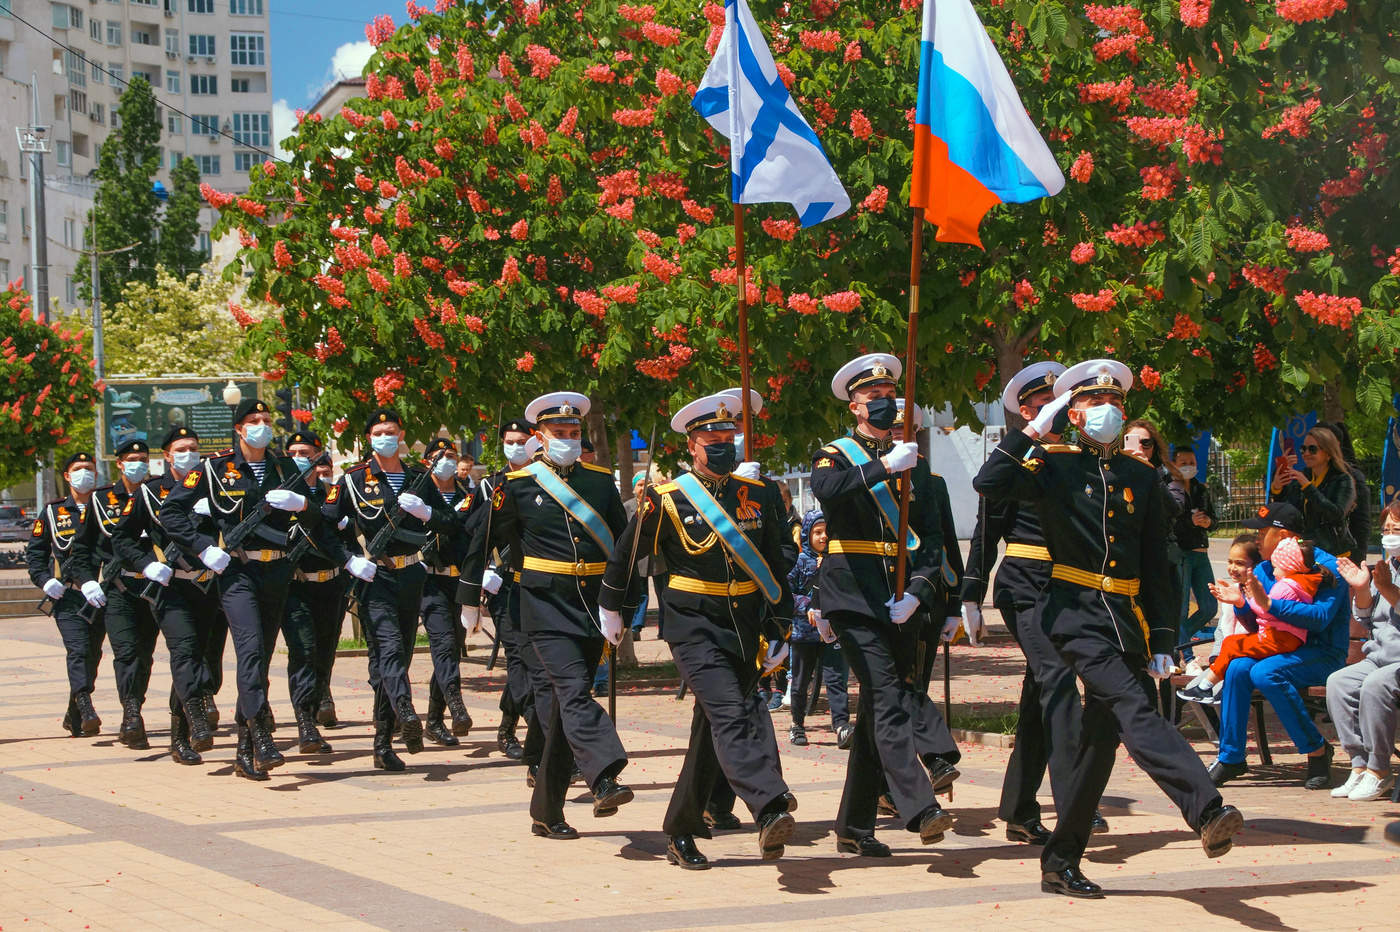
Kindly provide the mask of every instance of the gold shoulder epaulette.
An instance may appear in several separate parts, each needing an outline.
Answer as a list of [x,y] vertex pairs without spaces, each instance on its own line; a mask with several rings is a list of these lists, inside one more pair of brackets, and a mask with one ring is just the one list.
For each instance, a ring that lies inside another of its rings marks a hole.
[[1041,448],[1048,453],[1078,453],[1082,451],[1080,446],[1072,444],[1058,443],[1045,445]]
[[521,469],[519,470],[510,471],[505,474],[505,479],[514,479],[527,478],[531,476],[531,473],[527,470]]
[[749,485],[759,486],[761,487],[767,484],[761,479],[751,479],[734,474],[731,474],[730,478]]
[[839,454],[840,450],[833,445],[826,445],[821,448],[823,452],[834,454]]
[[674,492],[678,490],[678,486],[674,481],[669,481],[653,487],[653,490],[659,494],[665,494]]
[[609,468],[594,464],[586,463],[580,461],[576,465],[584,467],[584,468],[592,471],[602,473],[611,476],[614,472]]

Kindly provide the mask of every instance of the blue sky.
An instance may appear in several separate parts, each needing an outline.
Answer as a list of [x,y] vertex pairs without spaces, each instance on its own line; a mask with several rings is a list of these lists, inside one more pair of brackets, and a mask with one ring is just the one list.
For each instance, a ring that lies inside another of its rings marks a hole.
[[406,18],[404,4],[398,0],[337,0],[333,4],[321,0],[269,0],[271,30],[274,125],[278,140],[291,130],[294,110],[310,106],[334,77],[360,71],[371,50],[364,34],[364,27],[374,16],[388,13],[400,24]]

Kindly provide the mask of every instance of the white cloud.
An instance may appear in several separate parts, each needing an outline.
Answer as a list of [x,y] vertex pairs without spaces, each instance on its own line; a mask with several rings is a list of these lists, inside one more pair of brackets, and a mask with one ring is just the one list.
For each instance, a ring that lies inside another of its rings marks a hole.
[[286,159],[289,155],[280,143],[294,132],[296,125],[295,111],[283,97],[273,103],[272,120],[273,139],[278,157]]
[[361,77],[375,49],[369,42],[364,40],[342,44],[333,54],[326,80],[327,84],[346,78]]

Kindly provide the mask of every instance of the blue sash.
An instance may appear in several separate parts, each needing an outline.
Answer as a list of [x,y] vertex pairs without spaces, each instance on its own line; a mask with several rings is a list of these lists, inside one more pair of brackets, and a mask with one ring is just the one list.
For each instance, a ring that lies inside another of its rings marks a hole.
[[[869,490],[890,530],[897,533],[899,524],[899,506],[893,494],[888,480],[882,480]],[[870,462],[871,458],[860,444],[851,437],[841,437],[832,443],[853,465],[858,467]],[[917,550],[921,543],[911,527],[907,529],[906,549],[910,551]]]
[[769,602],[776,605],[780,600],[782,593],[781,587],[760,552],[718,502],[692,473],[683,472],[673,482],[683,493],[723,543],[726,549],[760,588]]
[[615,545],[614,538],[608,526],[601,516],[566,483],[543,462],[536,460],[525,466],[524,471],[529,472],[544,491],[585,528],[606,554],[611,555]]

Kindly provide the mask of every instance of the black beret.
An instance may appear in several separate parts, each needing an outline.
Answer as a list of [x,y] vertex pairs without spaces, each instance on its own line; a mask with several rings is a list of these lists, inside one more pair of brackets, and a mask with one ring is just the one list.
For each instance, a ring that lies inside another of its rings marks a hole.
[[400,416],[394,409],[386,407],[380,407],[371,412],[366,422],[364,432],[367,436],[375,425],[383,423],[393,423],[402,426],[402,422]]
[[244,398],[235,409],[232,422],[235,426],[241,423],[245,418],[254,413],[271,411],[266,403],[260,399],[255,398]]
[[93,457],[90,453],[84,452],[76,452],[69,457],[64,463],[62,471],[66,473],[72,466],[79,463],[90,464],[94,463]]
[[193,439],[198,440],[198,434],[191,428],[179,425],[174,425],[169,430],[161,442],[161,449],[167,449],[175,442],[182,439]]
[[514,419],[503,422],[500,426],[499,433],[502,439],[507,432],[520,432],[529,434],[534,432],[535,426],[530,422],[522,418],[523,419]]
[[286,440],[286,447],[296,444],[307,444],[319,449],[323,445],[317,434],[308,429],[302,429],[292,433]]
[[144,441],[136,439],[129,439],[117,447],[113,454],[118,457],[132,453],[149,453],[149,446]]
[[429,441],[424,452],[424,457],[427,458],[432,456],[440,451],[451,451],[454,455],[458,452],[455,444],[450,437],[437,437]]
[[595,448],[592,442],[587,438],[583,438],[581,441],[581,449],[586,452],[595,452]]

